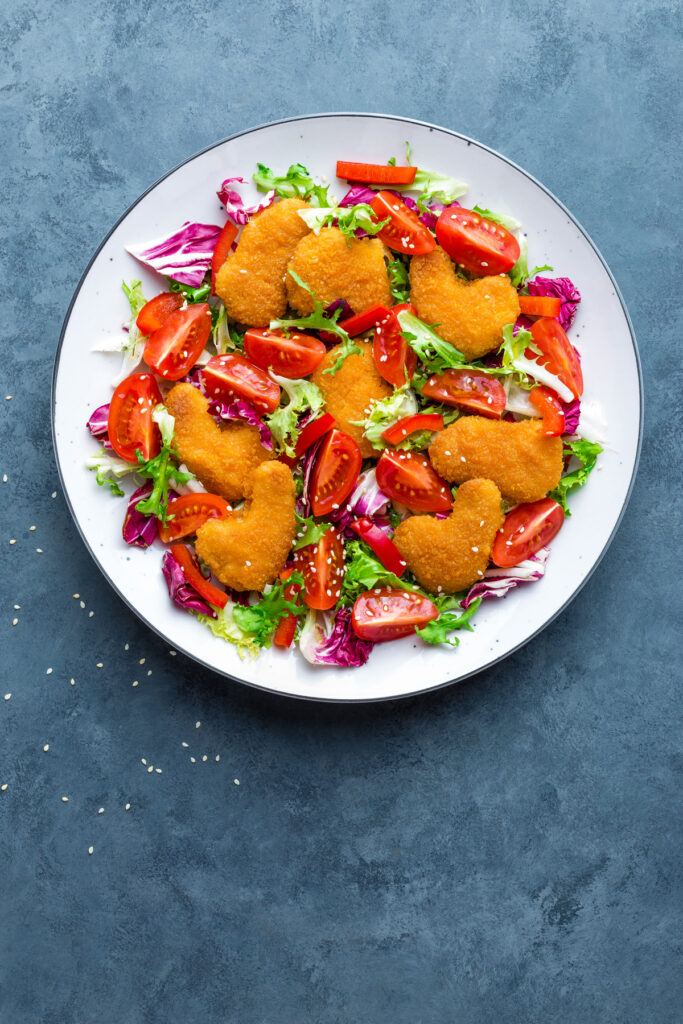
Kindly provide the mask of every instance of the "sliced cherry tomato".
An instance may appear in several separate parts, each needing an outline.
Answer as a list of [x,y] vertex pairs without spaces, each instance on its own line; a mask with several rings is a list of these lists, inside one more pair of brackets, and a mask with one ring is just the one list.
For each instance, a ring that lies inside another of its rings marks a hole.
[[182,293],[163,292],[146,303],[139,312],[136,321],[136,325],[143,335],[149,335],[161,328],[170,315],[181,307],[186,299]]
[[110,443],[118,455],[124,460],[137,463],[136,450],[140,450],[145,461],[152,459],[158,454],[161,448],[161,434],[158,426],[152,418],[152,412],[156,406],[162,402],[162,397],[155,379],[152,374],[132,374],[115,388],[110,404],[108,416],[108,435]]
[[562,302],[560,297],[544,296],[518,295],[520,310],[523,315],[530,316],[556,318],[560,316]]
[[210,400],[239,398],[248,401],[260,412],[272,413],[280,402],[280,388],[265,371],[258,367],[242,356],[233,353],[211,358],[202,371],[202,376],[206,395]]
[[537,552],[553,540],[561,528],[564,520],[564,512],[561,506],[551,498],[545,498],[538,501],[517,506],[506,517],[503,526],[496,535],[492,551],[491,558],[495,565],[505,568],[517,565]]
[[520,255],[520,247],[516,237],[503,227],[475,212],[456,205],[444,209],[437,220],[436,229],[437,241],[451,258],[461,267],[473,274],[483,276],[505,273],[513,267]]
[[409,591],[394,589],[381,589],[364,592],[356,600],[352,614],[352,626],[356,635],[363,639],[381,642],[393,640],[413,634],[416,628],[422,628],[430,621],[438,617],[438,610],[432,601],[424,595]]
[[317,455],[312,478],[310,499],[312,511],[315,516],[326,515],[341,505],[355,487],[362,464],[362,457],[359,447],[353,438],[337,429],[333,429],[326,436]]
[[292,468],[304,452],[308,449],[334,426],[334,419],[330,414],[325,413],[317,419],[310,422],[300,431],[295,447],[295,455],[293,458],[283,454],[279,456],[279,460]]
[[316,544],[308,545],[294,552],[294,568],[302,573],[305,585],[304,600],[309,607],[320,610],[327,610],[335,605],[340,596],[344,573],[344,548],[336,528],[330,527]]
[[501,418],[506,404],[506,393],[501,383],[495,378],[485,373],[449,368],[440,374],[431,376],[424,385],[422,391],[422,395],[450,406],[454,406],[492,418]]
[[238,227],[230,221],[227,221],[216,242],[211,262],[211,291],[215,294],[216,275],[228,257],[230,253],[233,243],[238,233]]
[[228,595],[214,585],[202,575],[194,557],[184,544],[172,544],[169,550],[180,566],[187,582],[210,604],[222,608],[228,603]]
[[[291,613],[284,616],[280,621],[274,633],[272,641],[274,645],[285,648],[289,648],[293,640],[297,626],[298,618],[296,614]],[[294,600],[300,592],[300,588],[299,584],[294,583],[284,588],[284,597],[288,600]],[[289,578],[292,574],[292,568],[281,571],[280,578],[283,582]]]
[[[558,320],[545,317],[532,324],[530,332],[535,343],[543,354],[542,363],[571,391],[575,398],[580,398],[583,392],[583,378],[578,355]],[[525,355],[531,359],[538,359],[537,355],[528,348]]]
[[442,414],[416,414],[401,419],[382,432],[382,436],[390,445],[398,445],[408,436],[413,433],[424,430],[429,431],[439,431],[444,429],[444,419]]
[[159,536],[164,543],[169,543],[178,539],[195,534],[200,526],[210,518],[222,518],[231,513],[232,508],[222,497],[208,493],[202,492],[183,495],[169,502],[167,509],[167,519],[166,524],[159,527]]
[[415,166],[401,167],[386,165],[378,165],[338,160],[336,173],[338,178],[352,182],[389,185],[400,185],[405,186],[413,183],[417,170]]
[[[361,334],[380,323],[389,314],[390,310],[386,307],[382,305],[375,305],[363,311],[339,322],[338,326],[344,329],[350,337],[355,337]],[[338,339],[332,336],[336,343]]]
[[210,306],[206,303],[197,303],[175,311],[168,316],[162,326],[148,337],[144,351],[144,359],[148,366],[161,376],[169,380],[177,380],[186,375],[195,363],[208,341],[211,328]]
[[381,191],[371,200],[370,204],[379,221],[389,218],[390,222],[376,236],[389,248],[412,256],[425,254],[435,249],[436,243],[430,231],[420,220],[417,214],[406,206],[403,201],[389,192]]
[[556,393],[546,386],[538,385],[529,392],[529,400],[542,416],[541,433],[546,436],[561,436],[565,431],[565,415],[563,406]]
[[325,344],[317,338],[300,332],[275,330],[251,328],[247,331],[244,339],[246,356],[256,365],[265,370],[272,369],[275,374],[291,379],[307,377],[318,367],[327,351]]
[[373,341],[373,355],[378,371],[383,378],[396,387],[400,387],[413,378],[417,361],[416,353],[406,341],[397,314],[405,310],[415,315],[415,308],[409,303],[403,303],[393,307],[376,328]]
[[366,517],[362,517],[351,524],[351,528],[367,543],[387,570],[398,577],[406,570],[407,564],[394,542],[377,526]]
[[436,472],[427,457],[419,453],[406,451],[396,451],[387,449],[382,454],[376,466],[376,479],[381,491],[388,497],[406,506],[413,511],[438,512],[450,510],[453,502],[452,495],[446,483]]

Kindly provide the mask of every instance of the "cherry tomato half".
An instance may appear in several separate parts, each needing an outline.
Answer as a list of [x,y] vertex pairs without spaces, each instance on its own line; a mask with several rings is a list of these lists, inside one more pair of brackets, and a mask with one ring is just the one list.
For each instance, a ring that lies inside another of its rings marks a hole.
[[137,463],[136,450],[140,450],[145,461],[152,459],[158,454],[161,448],[161,434],[158,426],[152,418],[152,410],[163,401],[155,378],[150,374],[132,374],[115,388],[110,404],[108,416],[108,435],[110,443],[118,455],[124,460]]
[[210,306],[206,303],[197,303],[170,313],[161,327],[148,337],[144,351],[144,359],[148,366],[161,376],[169,380],[177,380],[186,375],[195,363],[207,343],[211,328]]
[[185,299],[181,293],[163,292],[146,303],[139,312],[136,321],[136,325],[143,335],[149,335],[162,327],[169,315],[177,310],[182,306]]
[[366,517],[362,517],[351,524],[351,529],[359,535],[370,547],[387,570],[399,578],[407,567],[407,563],[403,558],[397,546],[382,530]]
[[336,168],[337,177],[352,182],[372,184],[397,185],[407,186],[413,183],[417,170],[416,166],[402,166],[378,165],[338,160]]
[[310,499],[312,511],[315,516],[326,515],[341,505],[356,485],[362,464],[362,457],[359,447],[353,438],[335,428],[327,434],[317,454],[312,478]]
[[357,598],[352,613],[352,627],[357,636],[363,639],[381,642],[393,640],[413,634],[416,628],[424,627],[428,622],[438,617],[439,612],[433,602],[426,596],[409,591],[394,589],[382,589],[365,592]]
[[501,418],[506,404],[506,393],[501,383],[494,377],[484,373],[478,373],[470,370],[449,368],[442,373],[429,378],[422,389],[422,395],[450,406],[454,406],[492,418]]
[[302,573],[305,585],[304,600],[309,607],[320,610],[327,610],[335,605],[340,596],[344,573],[344,548],[336,528],[330,527],[316,544],[308,545],[294,552],[294,568]]
[[404,337],[397,314],[404,310],[415,315],[415,309],[409,302],[393,306],[387,316],[378,325],[375,331],[373,342],[373,355],[379,374],[388,382],[397,387],[401,387],[411,380],[417,363],[417,356]]
[[280,388],[265,371],[258,367],[242,356],[231,353],[211,358],[202,371],[202,375],[205,392],[209,400],[230,400],[234,398],[244,399],[252,404],[260,412],[272,413],[277,407],[280,400]]
[[533,388],[529,393],[528,397],[533,406],[538,410],[542,417],[542,423],[539,429],[544,436],[561,436],[565,431],[565,416],[564,409],[560,400],[556,393],[546,386],[539,385]]
[[492,551],[491,558],[495,565],[505,568],[517,565],[547,545],[557,534],[561,528],[564,520],[564,512],[561,506],[551,498],[545,498],[536,502],[519,505],[506,516],[503,526],[496,535]]
[[199,569],[195,559],[187,547],[183,544],[172,544],[169,550],[181,568],[187,582],[210,604],[222,608],[228,603],[228,595],[214,585],[204,577]]
[[444,209],[438,218],[435,231],[438,242],[454,262],[472,274],[483,276],[505,273],[513,267],[520,255],[520,247],[516,237],[503,227],[473,211],[454,205]]
[[376,236],[389,248],[412,256],[425,254],[435,249],[436,243],[430,231],[420,220],[417,214],[406,206],[402,200],[388,192],[379,191],[369,204],[380,221],[390,218],[390,222]]
[[307,377],[318,367],[327,351],[325,344],[317,338],[300,332],[275,330],[251,328],[247,331],[244,339],[246,356],[256,365],[265,370],[271,369],[275,374],[291,379]]
[[169,502],[167,509],[167,519],[166,524],[159,527],[159,536],[165,544],[196,533],[198,528],[210,518],[222,518],[231,513],[232,507],[221,497],[213,494],[201,492],[183,495]]
[[[344,329],[350,337],[355,337],[374,327],[387,317],[390,311],[386,306],[380,305],[374,305],[359,313],[345,319],[339,322],[338,326]],[[335,343],[339,340],[333,336],[332,337]]]
[[450,510],[453,503],[452,494],[444,480],[437,474],[427,457],[417,452],[386,450],[381,455],[376,468],[376,480],[381,491],[388,497],[406,506],[413,511],[437,512]]
[[558,318],[560,315],[562,303],[560,297],[544,296],[518,295],[520,311],[523,315],[529,316]]
[[238,233],[238,227],[230,221],[227,221],[218,238],[212,255],[211,266],[211,291],[215,294],[216,275],[228,257],[230,253],[233,243]]
[[[583,379],[580,362],[576,352],[559,321],[553,318],[544,317],[531,325],[530,332],[536,345],[544,355],[540,360],[571,392],[576,399],[580,398],[583,392]],[[532,359],[538,359],[537,354],[527,348],[526,357]]]
[[[275,646],[286,648],[290,647],[294,637],[298,620],[298,616],[292,612],[284,616],[279,622],[274,634],[272,641]],[[295,600],[301,589],[298,583],[293,583],[284,588],[284,597],[288,600]],[[292,574],[293,570],[291,568],[281,571],[280,578],[283,582],[289,578]]]

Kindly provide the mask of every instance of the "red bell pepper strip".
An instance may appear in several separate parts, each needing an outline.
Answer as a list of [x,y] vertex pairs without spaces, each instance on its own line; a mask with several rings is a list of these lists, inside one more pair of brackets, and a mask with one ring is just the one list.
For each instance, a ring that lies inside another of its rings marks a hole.
[[232,245],[238,233],[238,227],[230,221],[227,221],[217,240],[212,257],[211,266],[211,290],[215,295],[215,286],[217,273],[229,255]]
[[401,555],[399,550],[392,540],[386,536],[382,530],[374,524],[366,517],[362,517],[351,524],[351,528],[364,540],[377,556],[387,570],[398,577],[402,575],[408,565]]
[[389,427],[381,435],[390,445],[397,445],[412,433],[423,430],[432,431],[439,431],[444,429],[444,420],[443,415],[435,413],[431,414],[424,413],[405,417]]
[[[281,619],[273,636],[273,644],[283,648],[289,648],[293,640],[297,626],[298,616],[292,613],[289,613]],[[288,600],[294,600],[299,593],[301,588],[299,584],[294,583],[284,589],[284,597]],[[284,581],[292,575],[293,570],[290,568],[282,571],[280,575],[281,581]]]
[[561,301],[560,297],[544,296],[519,295],[520,312],[524,315],[530,316],[559,318],[561,310]]
[[172,544],[169,550],[181,568],[188,583],[210,604],[222,608],[228,603],[228,594],[216,587],[202,575],[193,557],[187,547],[183,544]]
[[529,400],[542,416],[542,424],[539,425],[539,429],[544,436],[561,436],[565,431],[565,417],[564,410],[559,398],[553,390],[543,385],[538,385],[529,392]]
[[416,166],[403,166],[377,165],[358,162],[353,162],[337,160],[337,177],[352,182],[374,184],[407,186],[413,183],[417,170]]
[[301,456],[306,451],[318,440],[334,426],[334,419],[329,413],[325,413],[317,419],[310,422],[302,429],[295,445],[295,455],[293,458],[285,454],[279,455],[279,460],[291,468]]

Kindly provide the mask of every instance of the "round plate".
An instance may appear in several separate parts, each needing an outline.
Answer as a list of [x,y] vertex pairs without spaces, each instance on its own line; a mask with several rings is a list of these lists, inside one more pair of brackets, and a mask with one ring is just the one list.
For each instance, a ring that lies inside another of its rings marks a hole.
[[[394,116],[355,114],[323,114],[280,121],[240,133],[187,160],[160,180],[135,202],[102,242],[80,282],[66,316],[57,353],[53,384],[53,432],[59,472],[71,511],[89,551],[112,586],[141,619],[177,649],[215,671],[263,689],[305,698],[338,701],[380,700],[409,695],[457,681],[499,661],[537,634],[571,601],[591,574],[613,537],[629,497],[640,448],[642,397],[639,361],[632,327],[615,281],[591,239],[559,201],[527,173],[491,149],[446,129]],[[587,486],[571,497],[572,516],[553,543],[545,579],[513,591],[505,598],[485,601],[476,615],[474,632],[460,634],[460,648],[428,647],[412,638],[375,647],[366,666],[354,670],[310,666],[297,651],[264,650],[257,660],[241,660],[234,646],[214,637],[204,626],[170,602],[160,569],[161,547],[158,542],[146,551],[126,546],[120,536],[125,500],[112,498],[83,465],[96,446],[84,427],[92,409],[108,400],[119,363],[117,356],[91,352],[98,338],[116,333],[129,314],[119,283],[138,276],[148,297],[159,291],[162,281],[125,252],[124,246],[170,232],[185,220],[224,224],[216,192],[225,176],[240,175],[249,180],[258,161],[281,173],[292,163],[301,162],[316,176],[325,175],[340,199],[346,186],[335,181],[335,161],[339,156],[383,164],[392,154],[401,159],[408,139],[417,165],[457,177],[471,186],[464,202],[517,216],[528,236],[530,265],[552,264],[557,275],[571,277],[583,296],[570,336],[580,350],[586,387],[584,402],[597,404],[607,425],[607,446]]]

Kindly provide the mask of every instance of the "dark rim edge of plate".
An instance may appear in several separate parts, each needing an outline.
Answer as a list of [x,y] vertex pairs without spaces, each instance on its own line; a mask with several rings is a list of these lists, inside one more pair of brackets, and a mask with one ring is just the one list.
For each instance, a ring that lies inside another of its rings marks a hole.
[[620,526],[632,494],[639,464],[643,437],[643,408],[644,402],[642,368],[632,322],[619,287],[604,257],[586,230],[562,202],[541,182],[512,160],[488,146],[456,131],[416,119],[398,115],[361,112],[337,111],[294,116],[264,123],[233,134],[198,151],[166,172],[137,197],[112,226],[96,249],[82,274],[65,314],[56,351],[52,377],[51,420],[53,446],[60,483],[69,511],[86,548],[98,568],[117,595],[144,624],[168,644],[168,637],[148,620],[123,594],[98,561],[82,530],[64,482],[55,429],[56,387],[61,353],[66,332],[74,305],[93,264],[112,234],[138,204],[163,181],[184,166],[208,152],[233,140],[273,126],[333,117],[373,118],[416,125],[453,136],[494,156],[524,175],[552,199],[575,225],[597,255],[613,286],[629,329],[637,371],[639,394],[639,420],[638,439],[631,477],[626,495],[612,531],[593,565],[577,588],[555,613],[532,633],[509,650],[464,675],[406,693],[385,696],[342,698],[286,692],[231,675],[181,647],[173,648],[216,674],[268,694],[301,700],[327,703],[363,704],[403,700],[432,692],[461,682],[495,666],[530,642],[552,623],[572,602],[591,578],[610,546]]

